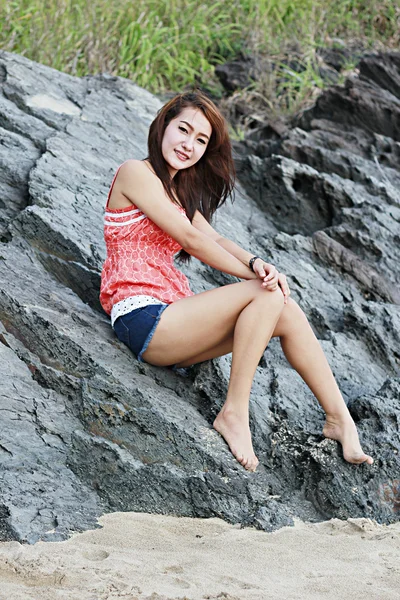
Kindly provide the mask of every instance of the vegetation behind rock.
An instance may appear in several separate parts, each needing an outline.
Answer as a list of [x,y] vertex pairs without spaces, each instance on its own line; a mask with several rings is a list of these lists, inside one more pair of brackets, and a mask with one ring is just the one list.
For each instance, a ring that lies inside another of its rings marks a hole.
[[[400,33],[400,0],[340,0],[336,2],[324,0],[220,0],[210,3],[192,0],[117,0],[113,2],[74,0],[21,0],[10,2],[2,0],[0,6],[0,48],[77,76],[105,72],[129,78],[154,93],[176,92],[196,83],[207,89],[217,98],[223,96],[223,88],[215,73],[216,66],[240,56],[270,57],[270,67],[263,70],[264,75],[248,81],[246,102],[259,101],[261,95],[266,109],[279,113],[290,114],[314,99],[319,90],[336,81],[321,69],[321,57],[316,50],[322,47],[341,47],[350,45],[353,49],[398,48]],[[358,52],[343,53],[342,70],[353,65]]]

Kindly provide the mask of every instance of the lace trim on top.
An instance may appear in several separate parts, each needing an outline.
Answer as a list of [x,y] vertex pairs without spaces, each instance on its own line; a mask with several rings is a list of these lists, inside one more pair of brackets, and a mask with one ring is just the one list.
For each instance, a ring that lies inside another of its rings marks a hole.
[[152,305],[156,304],[167,305],[167,303],[148,295],[137,295],[135,296],[129,297],[122,300],[113,305],[111,312],[111,325],[113,326],[117,318],[126,314],[138,308],[141,308],[148,305]]

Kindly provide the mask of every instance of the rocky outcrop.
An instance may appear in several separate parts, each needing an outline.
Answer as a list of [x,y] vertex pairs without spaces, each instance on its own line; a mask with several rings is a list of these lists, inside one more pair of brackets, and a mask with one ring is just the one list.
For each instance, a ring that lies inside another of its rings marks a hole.
[[[359,79],[325,94],[285,137],[251,143],[237,159],[241,179],[235,203],[222,208],[215,226],[224,235],[265,256],[288,274],[294,296],[308,315],[323,346],[359,428],[365,449],[377,457],[372,467],[345,464],[336,442],[322,439],[323,414],[310,392],[284,359],[277,340],[272,340],[257,370],[251,401],[251,423],[260,466],[255,475],[240,468],[210,423],[224,399],[229,371],[229,356],[194,367],[186,376],[139,363],[114,335],[98,302],[99,276],[104,255],[102,213],[109,184],[116,167],[127,158],[143,158],[146,153],[147,129],[161,102],[127,80],[106,76],[74,78],[7,53],[0,53],[0,148],[2,167],[0,175],[0,297],[1,407],[0,538],[29,541],[63,539],[73,531],[95,526],[97,515],[107,511],[134,510],[204,517],[215,516],[269,530],[292,523],[294,517],[312,520],[366,516],[388,523],[398,519],[400,474],[399,399],[400,319],[396,290],[399,280],[399,141],[395,124],[399,101],[391,81],[400,75],[395,57],[367,57]],[[195,260],[187,267],[195,292],[223,283],[230,279]],[[372,64],[382,60],[385,75]],[[342,114],[335,98],[342,93]]]

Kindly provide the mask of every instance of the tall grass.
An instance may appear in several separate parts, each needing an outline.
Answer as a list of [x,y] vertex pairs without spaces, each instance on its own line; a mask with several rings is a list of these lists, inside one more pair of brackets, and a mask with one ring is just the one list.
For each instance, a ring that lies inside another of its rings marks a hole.
[[169,90],[177,91],[198,81],[218,93],[218,84],[213,74],[215,65],[235,57],[240,52],[278,55],[284,49],[294,47],[301,52],[312,52],[318,44],[325,44],[337,37],[357,37],[372,45],[378,42],[394,47],[400,43],[400,0],[299,0],[215,0],[210,3],[197,0],[0,0],[0,48],[19,53],[34,60],[72,74],[81,76],[89,73],[106,72],[127,77],[156,94]]

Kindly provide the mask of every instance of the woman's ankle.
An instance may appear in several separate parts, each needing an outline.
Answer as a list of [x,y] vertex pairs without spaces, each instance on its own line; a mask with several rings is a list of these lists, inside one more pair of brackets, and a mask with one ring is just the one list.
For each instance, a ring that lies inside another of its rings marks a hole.
[[217,416],[225,419],[234,418],[232,419],[248,420],[249,416],[248,406],[244,407],[232,402],[226,402],[221,409]]
[[333,412],[326,413],[326,423],[333,426],[337,425],[337,426],[345,424],[350,422],[354,422],[352,417],[347,407],[342,410]]

